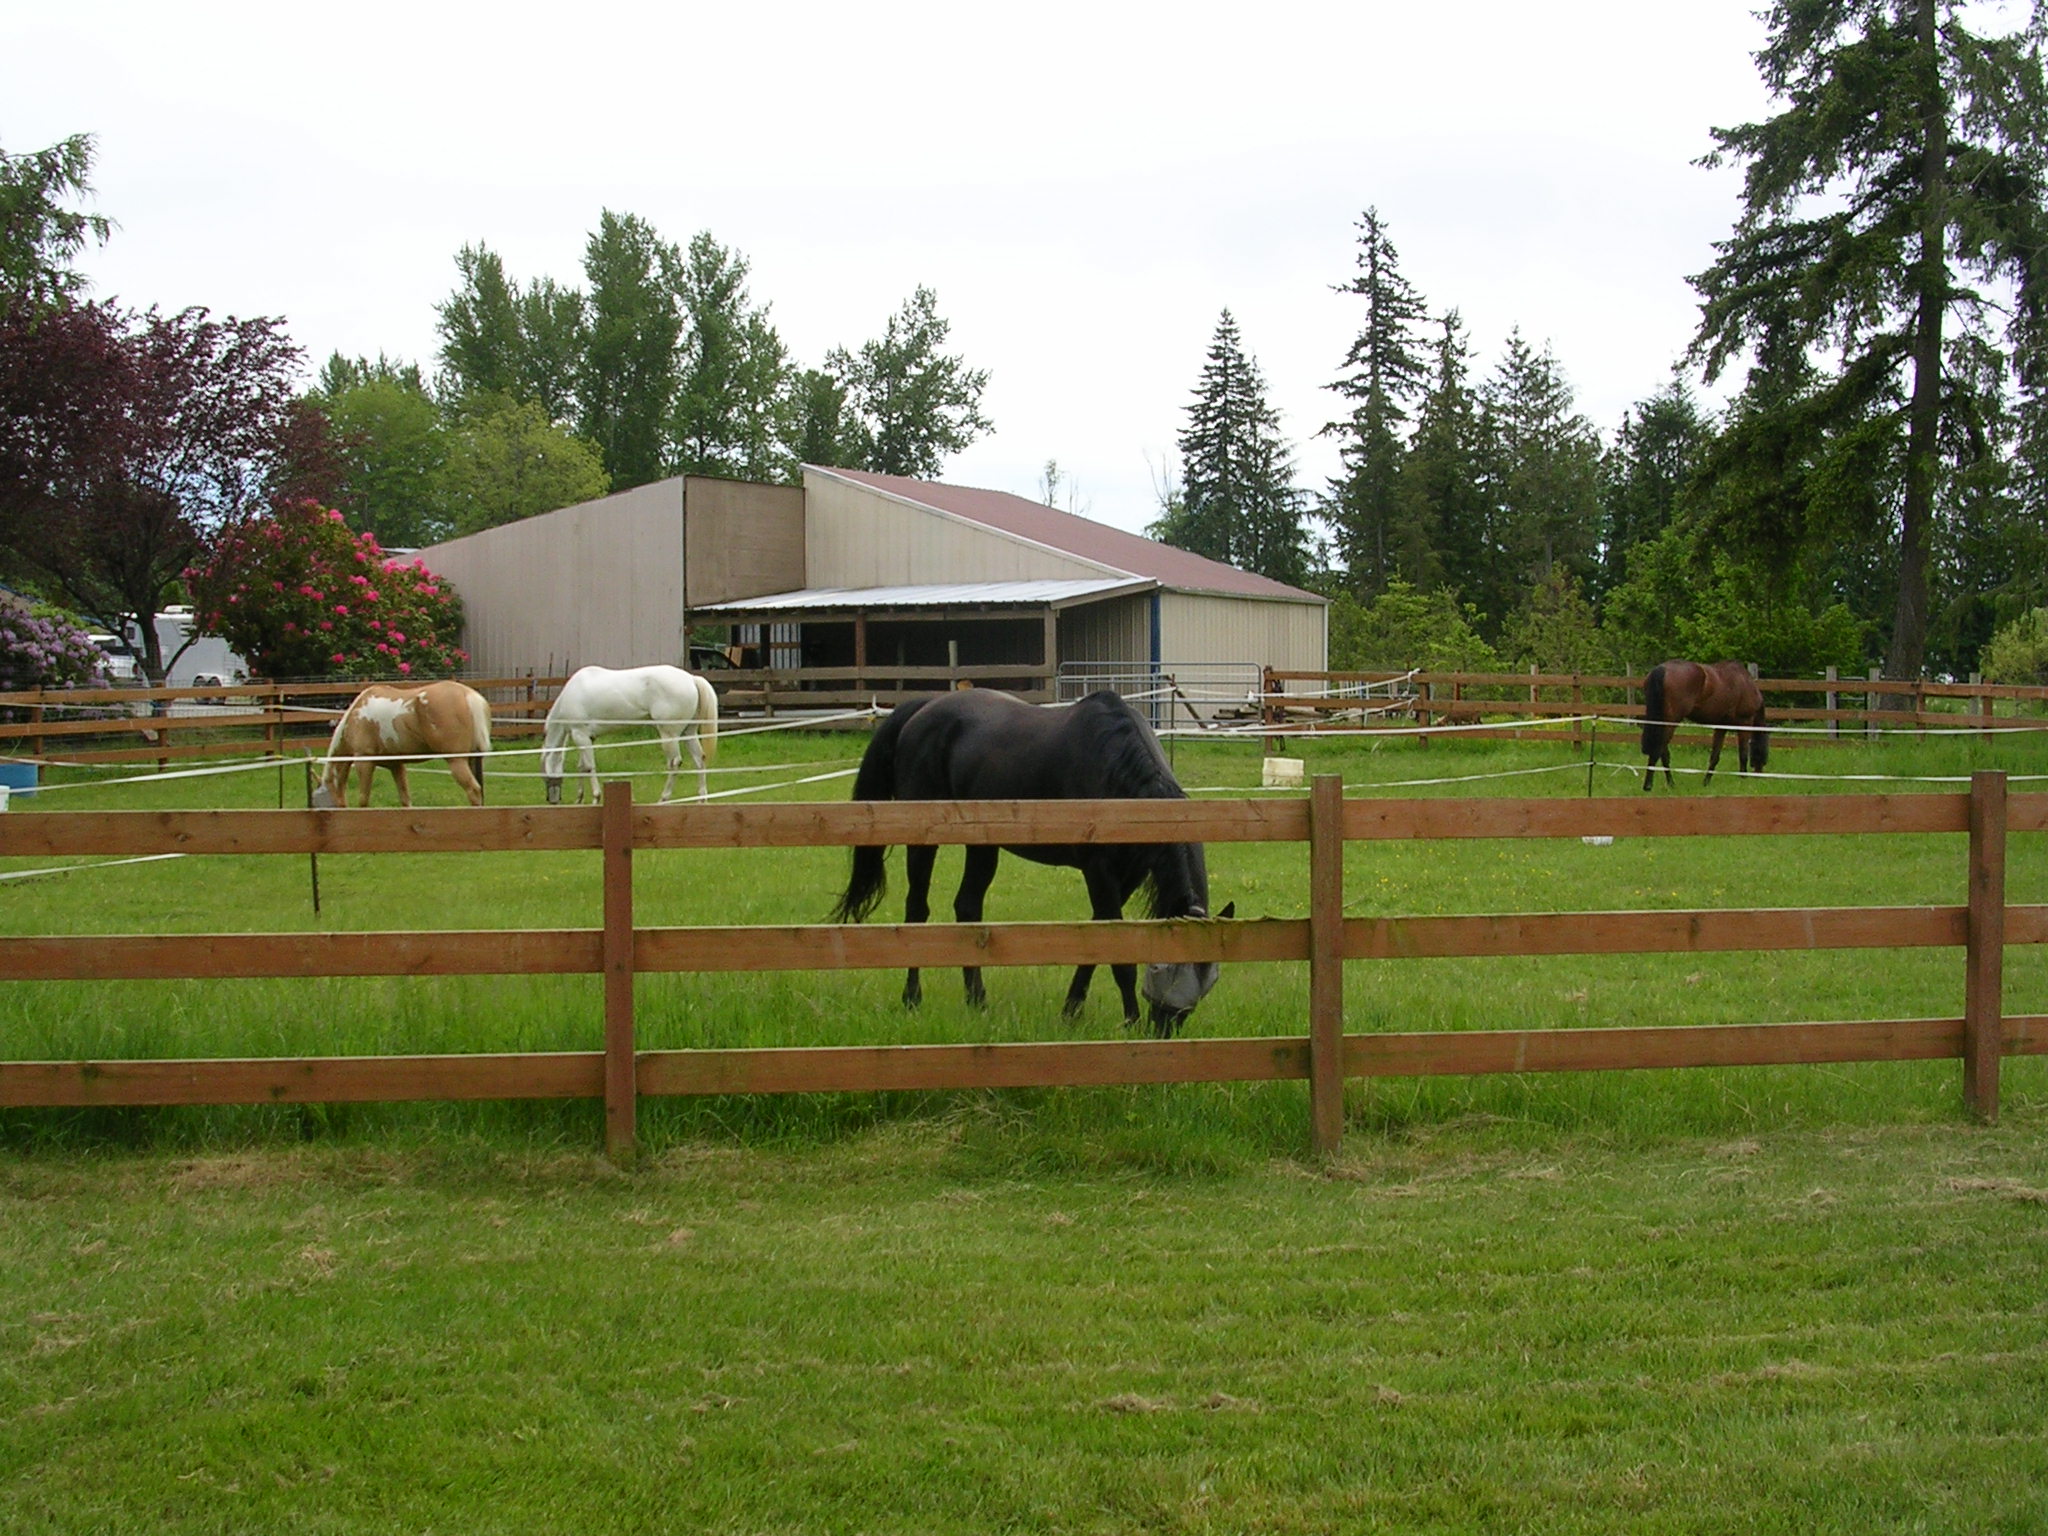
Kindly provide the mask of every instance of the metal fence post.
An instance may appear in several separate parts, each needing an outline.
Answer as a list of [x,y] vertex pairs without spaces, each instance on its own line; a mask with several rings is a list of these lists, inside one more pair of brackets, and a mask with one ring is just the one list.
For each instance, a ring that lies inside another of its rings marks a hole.
[[1988,1124],[1998,1119],[2000,1066],[2003,1047],[2003,998],[2002,975],[2005,937],[2007,797],[2007,775],[2002,770],[1981,770],[1973,774],[1970,795],[1967,951],[1964,1023],[1964,1093],[1967,1109]]
[[1316,774],[1310,793],[1310,1089],[1313,1147],[1319,1155],[1338,1151],[1343,1123],[1343,1039],[1344,815],[1343,780],[1338,774]]
[[632,877],[632,798],[630,780],[605,784],[602,796],[604,1027],[606,1150],[616,1162],[631,1163],[635,1153],[637,1102],[634,1002],[634,923]]

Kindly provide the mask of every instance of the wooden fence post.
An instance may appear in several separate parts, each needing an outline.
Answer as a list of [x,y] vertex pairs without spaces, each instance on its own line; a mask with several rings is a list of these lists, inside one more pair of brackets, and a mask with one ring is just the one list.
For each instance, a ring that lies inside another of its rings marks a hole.
[[1343,896],[1344,818],[1343,780],[1339,774],[1316,774],[1310,793],[1310,1087],[1313,1149],[1320,1155],[1335,1154],[1341,1141],[1343,1116]]
[[2002,770],[1981,770],[1973,774],[1970,794],[1968,904],[1964,1030],[1964,1091],[1966,1107],[1982,1121],[1994,1124],[1998,1117],[1999,1082],[2003,1039],[2003,998],[2002,973],[2005,937],[2007,796],[2007,775]]
[[[1828,716],[1828,732],[1831,739],[1839,738],[1840,732],[1839,721],[1836,717],[1839,694],[1831,687],[1825,694],[1825,705]],[[1826,669],[1826,679],[1831,685],[1838,680],[1838,667],[1831,663]]]
[[615,1162],[630,1163],[634,1157],[636,1133],[636,1080],[634,998],[634,924],[632,874],[632,797],[630,780],[605,784],[602,797],[604,1022],[606,1149]]
[[1882,675],[1879,667],[1871,667],[1867,673],[1871,686],[1865,693],[1865,734],[1867,741],[1876,739],[1881,728],[1875,718],[1875,713],[1884,701],[1876,685]]

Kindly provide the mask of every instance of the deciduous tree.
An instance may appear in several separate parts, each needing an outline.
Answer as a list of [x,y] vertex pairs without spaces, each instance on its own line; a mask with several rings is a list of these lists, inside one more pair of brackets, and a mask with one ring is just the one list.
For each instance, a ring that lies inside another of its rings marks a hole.
[[942,471],[946,457],[965,448],[994,427],[979,410],[988,372],[967,367],[964,357],[943,352],[951,324],[937,313],[935,292],[921,285],[887,324],[883,336],[852,353],[836,348],[827,357],[826,370],[845,387],[847,405],[859,423],[866,470],[888,474],[932,479]]
[[66,305],[35,318],[18,308],[0,319],[0,544],[0,552],[50,596],[118,633],[132,620],[141,633],[144,667],[154,681],[166,674],[153,619],[186,568],[201,558],[216,534],[302,487],[308,462],[294,380],[299,354],[274,319],[213,321],[204,310],[133,315],[102,305]]

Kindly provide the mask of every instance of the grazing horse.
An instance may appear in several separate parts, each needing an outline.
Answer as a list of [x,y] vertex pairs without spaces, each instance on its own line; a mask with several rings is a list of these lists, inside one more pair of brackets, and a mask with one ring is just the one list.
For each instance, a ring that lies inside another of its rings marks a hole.
[[1727,730],[1735,728],[1738,740],[1738,771],[1762,771],[1768,758],[1769,741],[1762,695],[1742,662],[1729,660],[1706,666],[1686,660],[1669,660],[1652,669],[1645,681],[1641,749],[1647,759],[1643,790],[1651,790],[1655,770],[1661,760],[1668,787],[1675,787],[1670,762],[1670,744],[1679,723],[1689,720],[1714,727],[1706,781],[1710,781],[1718,764]]
[[659,664],[620,670],[591,665],[574,672],[547,713],[540,767],[549,804],[560,804],[567,743],[575,743],[592,800],[598,796],[592,737],[651,721],[658,732],[668,772],[659,800],[667,802],[680,767],[679,739],[685,739],[699,778],[698,799],[707,796],[706,762],[717,754],[718,697],[707,679],[675,666]]
[[[861,761],[852,796],[857,801],[1145,798],[1184,799],[1151,728],[1125,700],[1110,690],[1094,692],[1066,709],[1039,709],[1001,692],[976,689],[916,698],[899,705],[877,728]],[[1095,919],[1116,919],[1140,885],[1149,886],[1153,917],[1207,917],[1209,900],[1204,852],[1199,843],[1151,844],[1010,845],[1009,851],[1031,861],[1082,870]],[[1169,1038],[1218,979],[1214,961],[1148,964],[1143,984],[1155,1035]],[[855,847],[850,882],[834,909],[834,921],[859,921],[872,911],[885,890],[885,847]],[[953,904],[957,922],[979,923],[1000,850],[995,845],[967,845],[965,871]],[[906,923],[926,922],[936,847],[913,844],[906,847]],[[1139,1018],[1135,965],[1113,964],[1127,1025]],[[1077,968],[1063,1008],[1069,1018],[1082,1008],[1095,966]],[[986,1003],[979,967],[962,970],[970,1005]],[[919,972],[908,970],[903,996],[907,1007],[921,1002]],[[1234,903],[1217,916],[1231,917]]]
[[376,766],[386,766],[395,780],[402,806],[411,807],[406,764],[432,757],[447,758],[452,775],[473,806],[483,806],[484,755],[491,750],[489,705],[482,695],[458,681],[444,680],[420,685],[373,685],[360,692],[336,724],[321,778],[312,795],[316,809],[345,807],[347,779],[352,766],[356,775],[359,806],[368,806]]

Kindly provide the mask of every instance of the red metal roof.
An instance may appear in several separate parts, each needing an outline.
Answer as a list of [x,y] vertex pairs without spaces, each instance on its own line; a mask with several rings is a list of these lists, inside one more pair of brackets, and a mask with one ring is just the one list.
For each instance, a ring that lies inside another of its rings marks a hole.
[[819,471],[1132,575],[1151,578],[1173,588],[1298,601],[1323,601],[1316,594],[1009,493],[844,469],[823,469]]

